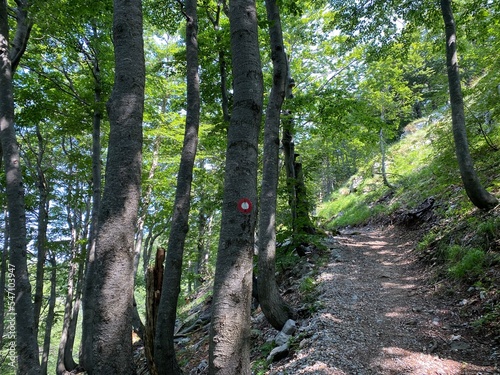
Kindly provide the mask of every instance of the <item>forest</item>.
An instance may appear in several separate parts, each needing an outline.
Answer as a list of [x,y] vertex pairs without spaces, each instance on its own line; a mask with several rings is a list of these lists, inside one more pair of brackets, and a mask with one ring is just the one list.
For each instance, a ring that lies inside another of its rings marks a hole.
[[[500,2],[491,0],[304,0],[96,0],[91,3],[78,0],[1,0],[0,8],[0,135],[2,155],[0,208],[0,374],[137,374],[134,352],[141,342],[149,374],[183,374],[175,338],[181,310],[201,295],[210,299],[208,374],[250,375],[252,297],[256,297],[268,323],[279,331],[298,311],[280,293],[280,275],[285,264],[317,247],[338,230],[372,221],[425,227],[426,234],[417,247],[428,262],[446,264],[448,277],[486,289],[497,297],[487,314],[489,323],[499,319],[498,274],[481,269],[500,265],[499,243],[500,148]],[[429,136],[402,150],[401,142],[424,130]]]

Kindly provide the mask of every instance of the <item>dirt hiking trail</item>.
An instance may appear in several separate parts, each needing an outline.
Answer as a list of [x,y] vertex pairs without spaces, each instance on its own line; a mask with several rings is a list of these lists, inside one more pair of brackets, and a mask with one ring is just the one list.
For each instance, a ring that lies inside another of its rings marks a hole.
[[404,374],[422,375],[427,374],[453,375],[458,374],[499,374],[497,349],[490,344],[480,342],[481,338],[476,336],[470,322],[459,315],[460,301],[455,297],[436,292],[436,287],[429,280],[429,274],[418,259],[414,251],[415,242],[409,234],[393,227],[381,228],[367,228],[344,233],[332,239],[329,244],[332,252],[329,260],[319,271],[317,278],[321,308],[309,318],[300,322],[301,342],[289,357],[271,365],[268,375],[303,374],[327,375]]

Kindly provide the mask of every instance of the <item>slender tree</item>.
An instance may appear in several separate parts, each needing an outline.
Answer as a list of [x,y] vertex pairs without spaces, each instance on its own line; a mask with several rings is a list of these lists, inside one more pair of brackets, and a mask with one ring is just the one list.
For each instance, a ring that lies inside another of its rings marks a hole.
[[47,315],[45,325],[43,348],[41,364],[41,375],[47,375],[49,358],[50,347],[51,341],[51,334],[54,321],[55,317],[56,293],[57,281],[57,265],[55,255],[51,252],[49,261],[51,266],[50,269],[50,291]]
[[293,311],[283,300],[278,289],[275,276],[276,239],[276,216],[279,158],[279,130],[281,110],[288,82],[287,67],[287,60],[284,48],[279,9],[275,0],[266,0],[267,17],[269,22],[269,28],[271,51],[271,55],[273,62],[273,83],[266,111],[264,138],[263,171],[259,217],[258,291],[259,302],[267,319],[276,329],[280,330],[289,318],[293,317]]
[[476,173],[469,148],[465,122],[464,104],[462,95],[456,44],[457,40],[455,21],[452,10],[451,0],[441,0],[441,10],[445,26],[446,40],[446,50],[449,90],[452,115],[452,127],[456,153],[462,180],[466,193],[473,204],[480,209],[490,210],[498,204],[498,200],[483,187]]
[[212,319],[210,338],[209,373],[213,375],[250,375],[250,312],[252,285],[252,264],[254,248],[254,234],[256,219],[258,138],[261,120],[263,85],[259,48],[256,5],[254,0],[230,0],[229,11],[233,75],[234,101],[227,139],[226,162],[221,227],[214,285]]
[[[38,150],[34,152],[36,160],[36,170],[38,182],[37,184],[39,192],[38,213],[37,244],[37,261],[36,278],[34,298],[34,313],[35,327],[38,333],[39,327],[39,322],[43,299],[44,273],[46,260],[47,246],[48,214],[50,201],[49,196],[49,186],[43,166],[46,143],[40,131],[40,127],[36,125],[36,133],[38,141]],[[47,370],[45,369],[42,362],[42,372]]]
[[31,299],[31,286],[29,281],[27,265],[26,230],[26,220],[24,194],[19,152],[14,125],[13,75],[26,48],[31,28],[31,23],[28,19],[28,2],[24,0],[16,0],[15,14],[17,23],[15,35],[11,45],[9,30],[7,1],[3,0],[0,4],[0,138],[6,178],[6,191],[9,216],[10,240],[10,255],[9,262],[13,269],[15,277],[15,299],[16,345],[18,357],[18,373],[23,374],[40,374],[40,365],[34,317],[34,311]]
[[200,96],[198,64],[197,17],[197,0],[186,0],[184,10],[187,22],[186,29],[187,89],[187,98],[186,119],[184,140],[177,180],[176,194],[166,257],[161,297],[158,309],[156,332],[154,348],[154,360],[158,374],[181,374],[182,372],[176,360],[174,345],[174,332],[176,316],[177,302],[180,291],[184,248],[186,237],[189,227],[188,223],[191,200],[191,185],[198,141],[198,133],[200,118]]
[[[8,221],[7,210],[4,208],[3,217],[5,220],[4,234],[3,243],[3,247],[1,253],[0,281],[0,290],[6,290],[6,282],[7,266],[8,252],[9,234]],[[3,346],[4,341],[4,328],[5,304],[4,304],[6,293],[0,293],[0,348],[4,347]]]
[[134,374],[131,333],[132,319],[134,256],[134,236],[140,198],[142,153],[142,125],[144,105],[145,68],[142,26],[142,0],[115,0],[113,18],[113,38],[115,50],[115,79],[112,93],[107,106],[110,123],[110,130],[105,179],[105,186],[98,219],[99,224],[96,243],[94,279],[99,281],[94,284],[93,301],[86,301],[94,306],[92,338],[93,346],[91,362],[86,363],[88,374]]
[[[101,169],[101,125],[103,114],[101,110],[102,100],[102,82],[101,69],[98,57],[96,53],[94,56],[89,56],[92,63],[92,70],[94,81],[94,104],[92,128],[92,209],[90,225],[88,246],[86,253],[84,281],[82,291],[83,312],[82,317],[82,349],[80,355],[80,363],[85,369],[91,365],[93,317],[94,313],[93,295],[94,289],[95,252],[98,223],[98,215],[100,207],[102,190],[101,185],[102,172]],[[97,31],[94,26],[92,35],[96,36]],[[87,300],[91,303],[86,304]]]
[[212,14],[209,6],[205,4],[206,8],[207,16],[211,23],[215,31],[215,44],[218,48],[218,57],[217,62],[219,67],[221,98],[221,108],[222,110],[224,123],[227,125],[230,120],[230,109],[228,89],[228,84],[227,59],[222,37],[220,32],[221,26],[221,17],[222,13],[228,13],[228,10],[226,1],[218,1],[215,11],[215,14]]

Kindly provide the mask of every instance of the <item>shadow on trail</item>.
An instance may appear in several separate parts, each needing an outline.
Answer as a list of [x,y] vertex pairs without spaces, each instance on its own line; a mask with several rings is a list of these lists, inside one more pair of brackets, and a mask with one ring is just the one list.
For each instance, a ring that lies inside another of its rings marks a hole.
[[301,367],[297,374],[335,375],[370,374],[441,374],[445,375],[490,374],[496,373],[488,359],[491,349],[479,343],[471,337],[466,325],[454,310],[457,303],[438,298],[431,289],[422,266],[418,264],[412,250],[414,245],[412,241],[402,239],[396,231],[365,230],[354,234],[343,234],[337,238],[338,243],[332,254],[332,261],[321,270],[318,280],[321,293],[320,299],[324,307],[314,315],[313,319],[317,334],[290,363],[289,369]]

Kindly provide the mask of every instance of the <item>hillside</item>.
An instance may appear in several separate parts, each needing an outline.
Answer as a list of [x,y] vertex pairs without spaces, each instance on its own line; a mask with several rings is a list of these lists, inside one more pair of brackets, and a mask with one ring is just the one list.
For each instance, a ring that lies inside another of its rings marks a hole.
[[[423,264],[431,270],[431,279],[435,284],[444,283],[449,285],[450,293],[477,288],[483,296],[476,305],[475,326],[494,330],[499,334],[500,303],[498,291],[500,284],[500,206],[488,212],[480,211],[472,205],[466,195],[462,186],[454,153],[451,131],[450,119],[443,115],[435,115],[433,119],[419,120],[407,126],[400,140],[394,143],[387,149],[386,163],[387,178],[393,188],[384,186],[381,175],[380,156],[375,157],[328,200],[321,205],[318,212],[325,226],[330,230],[373,223],[385,225],[395,225],[403,230],[412,232],[416,240],[415,253]],[[485,187],[496,196],[500,197],[500,162],[498,147],[500,143],[500,127],[485,129],[471,118],[469,129],[469,140],[476,169]]]
[[[306,256],[289,255],[279,260],[281,291],[299,312],[298,328],[283,359],[265,360],[274,347],[273,340],[277,332],[268,325],[259,308],[254,310],[252,324],[254,374],[435,374],[462,374],[493,373],[498,370],[498,349],[500,345],[500,207],[486,213],[475,209],[467,199],[461,186],[446,118],[442,117],[437,121],[421,121],[407,126],[404,135],[387,149],[386,160],[387,179],[392,187],[385,186],[381,175],[380,155],[371,160],[318,208],[318,221],[329,236],[319,238]],[[188,318],[180,326],[193,330],[178,336],[180,355],[187,374],[202,374],[206,372],[208,321],[198,319],[209,311],[209,297],[200,291],[198,302],[185,306]],[[478,171],[488,190],[500,196],[500,163],[497,154],[478,133],[471,136],[471,144]],[[490,143],[500,144],[500,132],[497,127],[488,134]]]
[[[401,227],[421,233],[418,249],[420,257],[432,265],[439,266],[438,277],[447,277],[471,284],[479,283],[485,287],[494,286],[498,280],[496,270],[499,262],[500,238],[500,210],[499,206],[488,212],[479,210],[473,206],[467,197],[462,186],[455,157],[449,119],[441,115],[438,120],[420,120],[407,126],[401,140],[392,144],[387,150],[385,167],[387,179],[391,187],[386,186],[381,175],[380,155],[369,162],[327,201],[319,206],[318,215],[325,228],[331,230],[370,223],[395,224]],[[500,160],[496,148],[500,143],[500,130],[497,126],[484,137],[477,124],[470,125],[470,140],[472,156],[478,173],[485,187],[496,196],[500,196]]]

